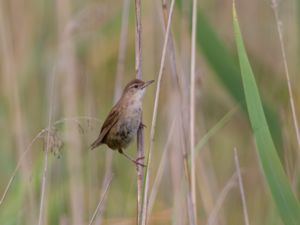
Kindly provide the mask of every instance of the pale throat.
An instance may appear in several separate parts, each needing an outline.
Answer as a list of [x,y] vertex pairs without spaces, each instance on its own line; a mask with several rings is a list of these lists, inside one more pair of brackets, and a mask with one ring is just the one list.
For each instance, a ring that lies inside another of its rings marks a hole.
[[142,100],[145,92],[144,90],[140,90],[133,94],[124,96],[127,100],[128,104],[128,107],[137,108],[141,108],[142,106]]

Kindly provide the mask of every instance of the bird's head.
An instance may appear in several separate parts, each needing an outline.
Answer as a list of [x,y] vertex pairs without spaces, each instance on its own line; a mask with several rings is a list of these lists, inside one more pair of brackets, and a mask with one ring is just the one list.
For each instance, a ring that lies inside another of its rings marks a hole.
[[155,81],[153,80],[152,80],[145,82],[144,81],[137,79],[133,79],[135,80],[130,81],[126,86],[123,92],[123,95],[126,95],[127,97],[136,98],[136,100],[141,100],[144,95],[146,87],[147,87]]

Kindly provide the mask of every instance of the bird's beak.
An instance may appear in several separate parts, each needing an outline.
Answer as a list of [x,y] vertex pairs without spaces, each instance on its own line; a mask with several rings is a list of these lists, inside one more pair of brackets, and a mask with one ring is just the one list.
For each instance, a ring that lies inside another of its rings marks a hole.
[[154,80],[150,80],[150,81],[145,82],[142,88],[144,89],[145,88],[154,82]]

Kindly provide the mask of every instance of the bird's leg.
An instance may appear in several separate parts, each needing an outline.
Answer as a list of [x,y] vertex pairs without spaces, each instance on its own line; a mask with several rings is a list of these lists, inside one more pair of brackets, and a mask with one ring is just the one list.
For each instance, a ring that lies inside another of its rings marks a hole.
[[122,149],[118,149],[119,153],[123,155],[128,159],[137,165],[139,165],[145,167],[145,165],[141,163],[138,162],[139,160],[144,159],[144,155],[143,157],[140,157],[135,160],[130,157],[130,156],[125,153],[124,153]]

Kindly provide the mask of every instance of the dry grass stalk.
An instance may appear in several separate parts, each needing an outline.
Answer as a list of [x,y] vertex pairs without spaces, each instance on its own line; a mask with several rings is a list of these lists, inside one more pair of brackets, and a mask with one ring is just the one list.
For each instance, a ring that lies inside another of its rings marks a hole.
[[240,169],[240,165],[237,152],[237,150],[235,147],[234,152],[234,156],[236,171],[238,178],[239,187],[241,196],[243,209],[245,225],[250,225],[249,220],[248,212],[247,207],[245,194],[243,185],[241,173]]
[[95,210],[91,219],[90,220],[89,225],[92,225],[98,213],[99,215],[99,212],[101,216],[102,213],[101,213],[103,209],[103,205],[107,195],[107,191],[108,191],[111,184],[111,182],[113,177],[112,173],[109,178],[106,180],[108,181],[104,180],[105,184],[104,182],[105,189],[103,190],[102,191],[101,197],[99,202]]
[[164,39],[163,49],[162,52],[160,68],[157,80],[157,84],[155,97],[153,114],[151,126],[150,140],[150,144],[148,153],[147,162],[147,168],[146,172],[145,185],[143,201],[142,219],[142,223],[140,223],[144,225],[147,223],[148,199],[149,189],[150,183],[149,185],[150,170],[154,140],[156,123],[157,117],[158,106],[160,90],[160,86],[164,68],[166,55],[167,45],[168,43],[170,30],[175,0],[172,0],[169,13],[167,26],[166,33]]
[[288,67],[287,60],[284,43],[282,28],[282,23],[279,17],[278,10],[278,0],[272,0],[272,6],[274,13],[276,21],[278,34],[280,42],[281,53],[282,55],[284,66],[285,73],[288,87],[288,90],[290,103],[292,114],[294,127],[296,135],[298,146],[298,150],[300,155],[300,131],[298,126],[298,122],[296,112],[295,106],[294,99],[291,82],[290,77],[289,69]]
[[[8,103],[9,114],[11,115],[9,123],[13,125],[9,127],[8,132],[10,132],[15,140],[12,141],[16,143],[15,149],[16,148],[19,159],[23,156],[24,146],[26,146],[27,139],[26,134],[26,129],[21,105],[20,98],[18,83],[18,68],[20,68],[18,59],[17,58],[17,54],[21,49],[18,42],[21,41],[18,37],[14,37],[12,32],[14,27],[9,27],[10,21],[14,16],[10,18],[6,11],[5,2],[1,1],[0,6],[0,49],[2,57],[1,60],[1,66],[3,77],[3,92],[9,100]],[[29,160],[25,160],[20,164],[21,170],[21,176],[27,192],[26,194],[29,200],[28,209],[29,214],[26,218],[27,221],[33,223],[35,218],[35,210],[36,210],[34,193],[29,188],[30,167]],[[14,1],[12,1],[7,4],[11,7],[13,7]],[[16,10],[13,10],[12,13],[14,14]],[[22,15],[19,15],[22,21]],[[12,24],[19,26],[19,20],[18,24]],[[25,36],[26,34],[22,35]]]
[[[191,177],[189,167],[189,159],[187,149],[187,137],[186,133],[188,132],[187,128],[185,124],[187,124],[187,118],[183,109],[182,104],[185,104],[188,108],[187,99],[187,93],[183,92],[182,91],[180,83],[180,80],[184,82],[184,76],[178,77],[178,69],[176,59],[174,40],[170,32],[170,38],[169,49],[170,53],[169,57],[171,66],[171,70],[173,75],[173,81],[176,86],[176,92],[173,96],[179,109],[180,113],[179,127],[180,133],[180,137],[182,141],[180,149],[181,151],[180,159],[182,159],[184,172],[186,180],[185,181],[186,189],[185,187],[186,195],[186,202],[188,210],[187,210],[188,215],[190,224],[196,224],[196,218],[195,220],[196,215],[193,210],[189,210],[193,208],[192,202],[191,185]],[[165,23],[166,24],[167,7],[165,1],[163,1],[163,8]],[[183,213],[181,209],[180,213],[182,218]],[[176,155],[176,153],[173,154]]]
[[[142,34],[141,13],[141,0],[135,0],[135,12],[136,20],[135,41],[135,64],[136,76],[138,79],[142,79]],[[137,173],[137,223],[140,224],[142,217],[142,207],[143,191],[144,173],[144,169],[141,165],[136,167]],[[142,125],[138,130],[137,135],[137,152],[138,158],[143,157],[145,156],[144,145],[144,133]],[[143,164],[144,164],[144,160],[139,161]]]
[[50,147],[50,134],[52,119],[53,115],[54,97],[55,78],[56,74],[56,66],[54,66],[53,72],[51,76],[50,90],[49,105],[48,125],[47,139],[46,143],[45,152],[44,166],[43,173],[41,188],[41,194],[40,201],[39,214],[38,225],[42,225],[44,222],[43,220],[45,200],[45,196],[47,181],[48,160],[48,154]]
[[138,79],[142,79],[142,33],[141,14],[141,0],[135,0],[135,4],[136,20],[135,40],[135,64],[136,76]]
[[196,220],[195,218],[196,216],[193,209],[192,199],[191,184],[191,176],[189,167],[188,162],[188,154],[185,148],[182,148],[182,156],[183,160],[184,168],[186,179],[187,186],[186,190],[187,196],[186,196],[188,216],[189,216],[189,221],[191,225],[196,225]]
[[[176,60],[176,56],[174,40],[172,31],[170,30],[169,38],[168,43],[168,53],[170,65],[171,73],[172,71],[172,76],[174,84],[176,84],[176,91],[177,91],[180,98],[181,98],[181,94],[180,93],[181,91],[179,81],[177,65]],[[167,28],[168,16],[168,10],[166,0],[162,0],[162,6],[164,25],[164,33]],[[178,97],[177,95],[176,97]]]
[[158,189],[162,179],[164,170],[166,165],[169,154],[169,150],[170,146],[172,140],[175,127],[175,118],[174,118],[169,131],[168,134],[167,140],[164,148],[163,155],[162,155],[158,170],[157,174],[156,174],[152,189],[149,198],[149,202],[148,213],[149,217],[150,217],[158,191]]
[[[192,200],[192,204],[193,208],[189,210],[193,210],[194,214],[194,215],[197,215],[196,193],[196,169],[195,162],[196,164],[195,145],[195,72],[196,54],[195,56],[196,48],[196,34],[197,12],[197,0],[193,0],[192,24],[191,56],[191,68],[190,89],[190,140],[191,162],[191,186]],[[195,216],[195,222],[197,225],[197,217]]]
[[39,139],[46,130],[43,129],[43,130],[39,132],[23,152],[12,174],[7,185],[6,186],[5,190],[1,198],[0,203],[0,207],[4,201],[9,190],[16,175],[23,162],[23,161],[26,157],[28,152],[30,151],[32,146],[35,142],[35,141]]
[[119,48],[118,59],[116,77],[115,81],[115,85],[114,102],[116,102],[120,97],[122,93],[122,83],[123,77],[125,70],[125,62],[127,46],[128,34],[129,18],[130,4],[130,0],[123,0],[123,5],[121,30],[119,44]]
[[293,186],[295,186],[297,182],[297,178],[299,174],[300,160],[300,131],[299,129],[297,116],[295,107],[294,98],[292,87],[289,70],[287,62],[286,51],[285,53],[284,39],[282,29],[282,23],[279,17],[278,8],[278,0],[271,0],[273,10],[276,22],[278,35],[279,36],[280,46],[281,53],[284,65],[285,74],[288,87],[289,98],[292,114],[294,128],[296,135],[297,142],[298,148],[298,157],[297,157],[295,170],[292,180],[293,178]]
[[[176,87],[176,91],[172,96],[171,102],[176,102],[176,109],[170,105],[169,108],[176,111],[178,107],[180,113],[179,121],[179,125],[177,129],[179,131],[180,135],[179,139],[181,139],[181,147],[179,147],[182,153],[178,155],[180,152],[172,151],[172,158],[177,159],[177,161],[173,162],[173,167],[172,172],[174,169],[177,170],[181,167],[178,165],[178,158],[180,161],[180,163],[183,162],[183,168],[185,173],[186,183],[188,187],[186,193],[187,208],[192,208],[192,199],[190,190],[191,184],[190,172],[188,166],[187,140],[187,129],[185,125],[186,121],[185,118],[185,114],[183,111],[182,103],[183,104],[187,101],[182,91],[180,83],[180,78],[183,78],[183,76],[179,77],[178,74],[178,69],[177,65],[175,48],[174,39],[171,30],[169,36],[168,50],[170,54],[168,54],[169,58],[172,75],[173,82]],[[167,23],[168,15],[167,4],[165,0],[163,0],[162,3],[163,15],[164,19],[165,29],[167,29]],[[174,182],[175,187],[181,186],[182,183],[180,172],[182,171],[178,171],[173,174]],[[191,224],[195,224],[195,215],[193,210],[187,210],[188,216],[189,216],[189,220]],[[177,206],[175,210],[179,210],[178,213],[177,218],[183,221],[184,211]],[[178,204],[178,199],[174,199],[175,204]],[[176,193],[180,192],[179,187],[178,191],[176,188],[175,191]],[[178,174],[180,177],[176,178]],[[180,222],[177,224],[181,224]]]

